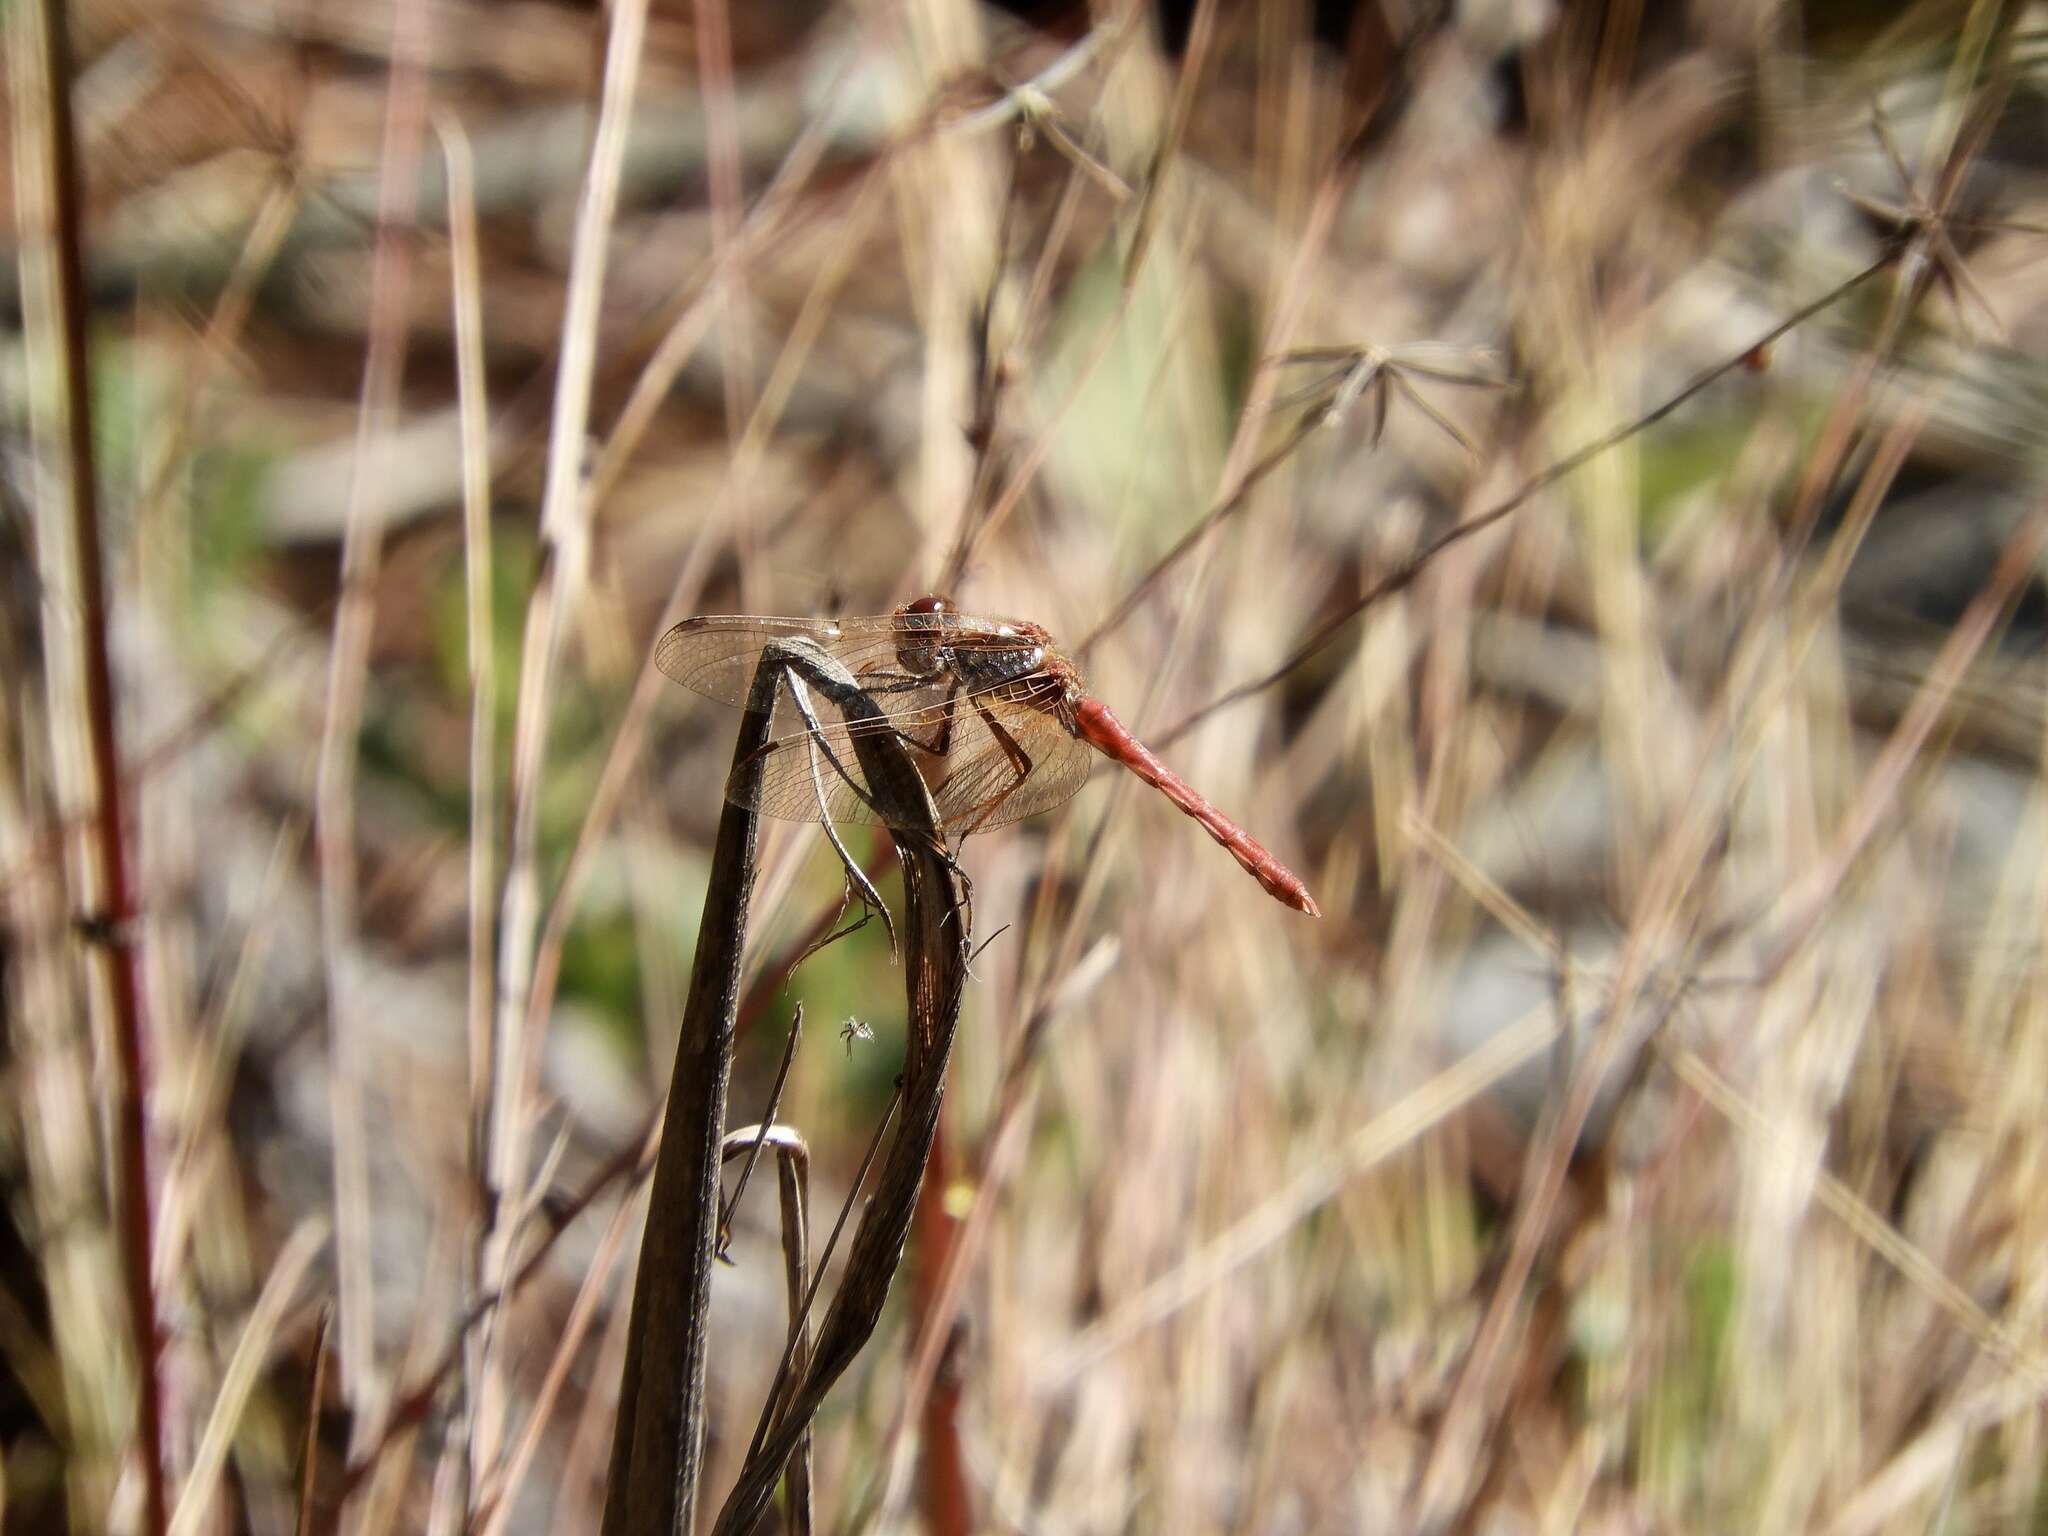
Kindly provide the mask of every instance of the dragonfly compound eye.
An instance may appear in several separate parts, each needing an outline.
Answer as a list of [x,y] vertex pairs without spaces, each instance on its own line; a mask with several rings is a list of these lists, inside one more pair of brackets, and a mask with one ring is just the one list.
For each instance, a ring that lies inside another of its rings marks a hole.
[[897,660],[904,672],[914,677],[930,677],[947,665],[944,650],[948,632],[956,620],[956,611],[949,600],[936,595],[928,595],[903,606],[897,613],[898,640]]

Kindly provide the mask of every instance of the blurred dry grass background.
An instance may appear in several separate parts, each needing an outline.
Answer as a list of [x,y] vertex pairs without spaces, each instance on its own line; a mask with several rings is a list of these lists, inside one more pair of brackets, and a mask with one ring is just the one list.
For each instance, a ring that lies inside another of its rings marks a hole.
[[[639,1214],[630,1172],[665,1082],[735,719],[645,673],[659,627],[689,612],[880,613],[943,580],[967,610],[1034,617],[1079,647],[1093,688],[1308,880],[1321,922],[1281,910],[1180,816],[1107,768],[1067,811],[967,844],[982,938],[913,1285],[818,1423],[819,1525],[837,1531],[2046,1531],[2048,733],[2038,572],[2048,397],[2048,13],[2016,4],[1219,4],[1174,12],[908,4],[415,0],[337,7],[240,0],[71,6],[102,536],[138,916],[109,935],[91,870],[75,592],[66,589],[31,4],[8,0],[9,183],[0,744],[7,1204],[0,1236],[0,1429],[7,1531],[134,1529],[146,1519],[123,1273],[116,1002],[96,977],[124,945],[139,957],[164,1464],[176,1531],[291,1531],[305,1487],[319,1530],[595,1529]],[[731,1118],[761,1113],[797,999],[812,1019],[777,1116],[808,1138],[821,1231],[848,1191],[901,1057],[900,983],[874,926],[785,971],[840,895],[817,829],[784,826],[768,841]],[[782,1342],[782,1275],[766,1179],[751,1187],[715,1297],[709,1487],[731,1481]],[[1325,640],[1269,688],[1194,716]]]

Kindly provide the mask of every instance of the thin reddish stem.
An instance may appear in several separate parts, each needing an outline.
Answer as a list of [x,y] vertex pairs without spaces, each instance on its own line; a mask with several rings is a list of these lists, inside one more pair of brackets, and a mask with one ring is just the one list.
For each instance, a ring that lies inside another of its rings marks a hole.
[[31,13],[31,35],[41,48],[48,236],[52,244],[52,288],[62,366],[65,474],[72,524],[69,557],[73,564],[94,818],[93,859],[98,904],[96,946],[111,1000],[113,1181],[135,1369],[136,1450],[143,1483],[142,1530],[157,1536],[168,1522],[161,1373],[164,1333],[156,1310],[147,1113],[149,1058],[135,886],[128,858],[107,635],[108,621],[94,458],[87,297],[83,267],[81,181],[71,90],[74,80],[66,6],[46,0]]
[[[922,1488],[926,1527],[932,1536],[963,1536],[975,1527],[959,1426],[962,1385],[953,1340],[949,1340],[946,1362],[935,1377],[923,1405]],[[951,1171],[949,1117],[944,1104],[914,1214],[912,1280],[913,1338],[921,1338],[943,1304],[944,1279],[960,1222],[946,1210]]]

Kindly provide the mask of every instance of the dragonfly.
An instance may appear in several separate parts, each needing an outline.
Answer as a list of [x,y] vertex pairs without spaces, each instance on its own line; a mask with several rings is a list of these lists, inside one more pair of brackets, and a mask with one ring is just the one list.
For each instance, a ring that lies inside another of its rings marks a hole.
[[1085,686],[1075,665],[1036,622],[963,615],[948,598],[928,594],[879,617],[824,619],[702,615],[674,625],[657,643],[655,662],[670,679],[724,704],[744,707],[764,649],[779,641],[806,641],[843,663],[877,710],[864,720],[848,720],[825,698],[799,686],[779,687],[760,771],[728,782],[728,796],[768,816],[794,820],[903,825],[867,788],[852,741],[860,730],[890,730],[910,749],[947,833],[957,839],[1053,809],[1078,793],[1093,763],[1091,748],[1137,775],[1201,825],[1268,893],[1292,909],[1317,917],[1318,909],[1301,878],[1164,764]]

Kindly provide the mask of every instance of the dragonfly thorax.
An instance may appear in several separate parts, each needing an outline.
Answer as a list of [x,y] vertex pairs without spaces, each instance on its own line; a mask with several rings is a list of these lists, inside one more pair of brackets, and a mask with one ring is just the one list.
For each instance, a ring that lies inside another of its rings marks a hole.
[[903,678],[942,690],[948,697],[969,696],[1020,704],[1056,717],[1072,733],[1072,706],[1080,693],[1078,681],[1041,626],[1027,622],[966,618],[944,597],[926,596],[898,609],[893,617],[896,634],[896,664]]
[[939,670],[950,670],[967,688],[977,691],[994,688],[1032,678],[1044,671],[1047,657],[1046,648],[1005,624],[990,631],[979,643],[943,647]]

